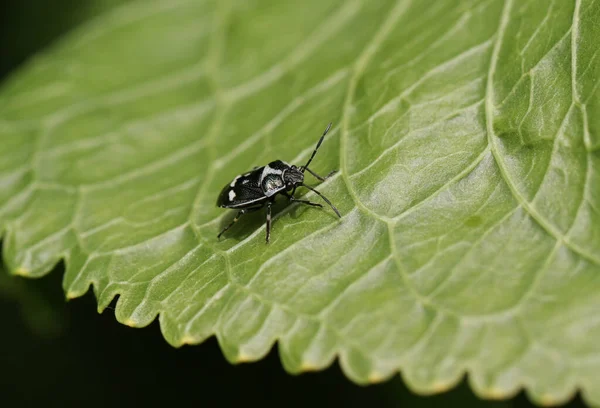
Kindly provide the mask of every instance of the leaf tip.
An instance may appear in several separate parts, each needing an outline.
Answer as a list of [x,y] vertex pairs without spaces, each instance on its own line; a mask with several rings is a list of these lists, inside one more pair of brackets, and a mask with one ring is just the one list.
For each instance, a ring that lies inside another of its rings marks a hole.
[[547,407],[559,405],[561,401],[558,399],[551,395],[542,395],[539,399],[538,401],[541,406]]
[[250,355],[243,352],[240,352],[237,357],[236,360],[238,363],[242,363],[251,362],[257,359],[255,358],[254,358]]
[[372,372],[368,377],[368,381],[371,383],[379,383],[384,381],[388,378],[385,375],[379,372]]
[[67,300],[71,300],[79,296],[78,295],[76,292],[72,291],[67,291],[65,294]]
[[433,393],[440,393],[445,392],[454,387],[456,385],[451,383],[445,382],[437,382],[433,384],[432,385],[432,389]]
[[182,337],[180,340],[180,344],[183,345],[190,345],[197,344],[198,342],[194,337],[187,334],[183,336]]
[[308,371],[319,371],[320,369],[320,367],[316,364],[312,362],[308,361],[303,361],[301,365],[300,366],[300,370],[303,371],[307,372]]
[[136,326],[137,328],[137,322],[131,319],[132,318],[128,318],[123,321],[123,324],[129,327],[135,328]]
[[504,390],[497,388],[489,388],[484,392],[485,396],[485,398],[490,399],[498,400],[505,399],[506,397],[507,392]]
[[22,276],[23,277],[27,277],[30,275],[30,271],[27,268],[23,267],[19,267],[14,271],[14,275]]

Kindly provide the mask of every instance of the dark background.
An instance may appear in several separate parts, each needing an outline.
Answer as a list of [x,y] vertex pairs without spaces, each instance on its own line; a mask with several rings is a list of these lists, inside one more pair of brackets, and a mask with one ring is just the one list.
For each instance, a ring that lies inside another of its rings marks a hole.
[[[61,285],[63,266],[59,265],[50,276],[37,280],[17,278],[11,282],[0,280],[0,403],[3,407],[21,406],[72,406],[105,407],[163,405],[175,403],[179,406],[224,406],[237,405],[290,406],[323,405],[402,407],[464,406],[481,407],[526,407],[531,406],[523,392],[509,401],[495,402],[483,401],[476,398],[465,383],[448,393],[427,397],[417,396],[408,391],[398,376],[385,383],[363,387],[353,384],[341,372],[337,363],[323,372],[291,376],[283,370],[275,347],[266,359],[253,364],[231,365],[225,360],[214,337],[202,345],[173,349],[161,336],[157,322],[144,329],[132,329],[116,322],[113,310],[109,308],[101,315],[96,312],[96,302],[92,293],[66,303]],[[84,0],[5,0],[0,7],[0,85],[31,56],[40,51],[91,15],[97,14],[122,0],[97,0],[92,3]],[[568,407],[583,406],[579,397]]]

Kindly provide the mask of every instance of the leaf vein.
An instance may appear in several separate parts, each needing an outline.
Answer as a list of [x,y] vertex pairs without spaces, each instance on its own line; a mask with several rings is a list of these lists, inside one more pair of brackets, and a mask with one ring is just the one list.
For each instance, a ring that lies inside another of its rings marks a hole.
[[491,58],[488,74],[486,98],[486,119],[488,139],[494,159],[497,162],[500,173],[506,182],[512,194],[519,203],[538,224],[542,228],[555,239],[561,241],[574,252],[596,265],[600,265],[600,258],[596,255],[589,253],[576,243],[572,242],[538,212],[523,196],[518,190],[510,176],[496,144],[493,128],[493,109],[494,103],[493,78],[497,64],[502,43],[502,38],[505,33],[509,15],[512,7],[512,0],[505,0],[505,5],[503,10],[497,35],[498,35]]

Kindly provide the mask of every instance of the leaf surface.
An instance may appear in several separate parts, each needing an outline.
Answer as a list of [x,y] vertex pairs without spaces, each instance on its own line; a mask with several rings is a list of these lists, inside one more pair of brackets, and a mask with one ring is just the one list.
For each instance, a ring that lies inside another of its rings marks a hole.
[[[215,334],[228,360],[238,362],[260,359],[278,341],[282,362],[290,373],[324,368],[338,356],[344,372],[360,384],[385,379],[400,371],[412,390],[429,393],[450,388],[468,371],[473,389],[483,397],[507,397],[523,387],[540,403],[564,402],[580,387],[588,401],[600,404],[600,319],[600,118],[599,1],[438,1],[236,2],[138,1],[119,8],[82,27],[5,83],[0,92],[0,225],[4,230],[4,258],[12,272],[27,276],[43,276],[63,257],[68,265],[63,284],[68,298],[81,296],[93,285],[101,311],[118,295],[116,318],[129,326],[146,326],[158,316],[164,336],[171,345],[196,344]],[[303,165],[328,121],[335,123],[311,167],[320,174],[341,170],[318,187],[343,213],[339,222],[330,210],[278,204],[269,246],[264,243],[264,214],[245,215],[219,242],[215,237],[234,215],[215,206],[217,195],[236,175],[277,158]]]

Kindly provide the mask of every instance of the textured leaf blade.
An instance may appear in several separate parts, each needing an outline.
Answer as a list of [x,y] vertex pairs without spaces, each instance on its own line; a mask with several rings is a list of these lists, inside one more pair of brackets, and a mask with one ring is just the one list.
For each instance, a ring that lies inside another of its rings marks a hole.
[[[215,334],[230,362],[260,359],[278,340],[283,362],[290,372],[323,368],[338,355],[344,371],[356,382],[380,381],[400,370],[413,389],[423,392],[446,390],[468,370],[473,387],[481,396],[504,397],[524,386],[540,402],[564,401],[580,386],[589,400],[598,402],[596,343],[600,254],[598,123],[597,58],[599,3],[592,1],[519,4],[509,1],[423,3],[313,2],[295,5],[260,2],[246,6],[206,2],[140,2],[119,9],[77,32],[2,88],[0,176],[4,187],[0,197],[6,263],[13,271],[32,276],[45,275],[60,258],[66,258],[65,291],[69,297],[81,296],[93,284],[101,311],[118,295],[116,319],[132,326],[145,326],[158,316],[166,339],[174,345],[197,343]],[[219,242],[215,234],[232,218],[214,205],[219,190],[237,174],[277,158],[301,164],[308,157],[320,132],[331,119],[335,123],[314,164],[320,174],[339,167],[340,173],[318,187],[342,210],[341,223],[327,210],[278,205],[272,243],[265,247],[263,218],[247,216]]]

